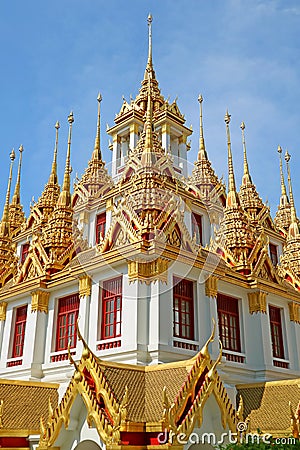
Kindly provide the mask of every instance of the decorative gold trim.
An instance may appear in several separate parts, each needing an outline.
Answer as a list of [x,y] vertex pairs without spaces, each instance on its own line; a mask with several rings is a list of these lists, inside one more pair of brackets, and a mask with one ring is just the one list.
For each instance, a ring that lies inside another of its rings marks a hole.
[[169,261],[160,257],[152,261],[128,261],[128,271],[129,281],[132,282],[138,280],[149,284],[153,281],[161,281],[167,283],[168,267]]
[[87,275],[85,275],[79,278],[79,297],[82,298],[86,296],[90,296],[91,295],[91,291],[92,281],[91,277]]
[[40,290],[36,290],[31,293],[31,312],[38,312],[36,311],[48,313],[48,305],[50,293],[46,291]]
[[249,311],[250,314],[261,312],[262,313],[266,313],[266,299],[267,293],[262,291],[255,291],[257,292],[252,292],[248,293],[248,297]]
[[212,275],[208,277],[205,282],[205,295],[208,297],[216,298],[218,293],[218,277]]
[[5,321],[6,319],[7,302],[2,301],[0,304],[0,321]]
[[298,323],[300,323],[300,306],[298,303],[294,302],[290,302],[289,304],[288,302],[290,320],[291,321]]

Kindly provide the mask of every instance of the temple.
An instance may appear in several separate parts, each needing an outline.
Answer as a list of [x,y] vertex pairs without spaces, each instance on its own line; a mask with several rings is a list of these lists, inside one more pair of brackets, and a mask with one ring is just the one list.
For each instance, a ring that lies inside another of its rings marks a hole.
[[[153,65],[152,44],[152,19],[148,16],[148,55],[143,79],[137,96],[128,102],[124,99],[113,126],[106,130],[111,139],[112,169],[110,174],[102,155],[101,134],[101,94],[97,99],[96,136],[84,174],[71,186],[72,134],[76,112],[68,115],[68,141],[64,146],[59,139],[60,124],[56,122],[52,167],[43,191],[26,218],[21,204],[22,182],[22,156],[26,157],[26,146],[11,152],[6,196],[0,228],[0,446],[7,448],[68,450],[185,448],[218,443],[229,433],[269,433],[274,436],[299,438],[300,412],[300,232],[293,194],[291,156],[278,147],[278,208],[274,219],[256,189],[248,160],[244,121],[241,125],[240,153],[245,165],[242,180],[236,180],[232,155],[229,111],[225,114],[224,147],[228,160],[228,186],[215,173],[205,145],[202,94],[198,97],[200,134],[197,158],[189,172],[188,156],[192,129],[188,127],[176,101],[171,102],[162,95]],[[57,154],[64,151],[66,155],[62,184],[58,180]],[[19,156],[15,186],[13,191],[13,168],[17,152]]]

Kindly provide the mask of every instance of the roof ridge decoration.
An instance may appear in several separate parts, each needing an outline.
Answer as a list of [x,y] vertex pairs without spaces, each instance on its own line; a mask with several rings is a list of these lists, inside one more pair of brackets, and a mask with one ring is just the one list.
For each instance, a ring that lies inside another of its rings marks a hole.
[[240,201],[241,205],[245,211],[249,214],[252,220],[256,220],[261,210],[266,208],[261,199],[252,180],[249,170],[249,165],[248,165],[246,145],[245,136],[245,124],[243,121],[240,126],[242,133],[243,154],[244,160],[244,171],[242,179],[242,183],[240,187],[239,196]]
[[[138,401],[126,387],[121,400],[117,399],[104,372],[109,366],[109,362],[105,362],[105,369],[101,365],[101,361],[93,354],[77,327],[78,336],[84,345],[80,361],[76,364],[69,348],[69,359],[74,366],[75,370],[66,391],[57,408],[53,410],[49,403],[49,416],[47,420],[41,417],[41,435],[38,450],[45,450],[54,446],[58,439],[63,439],[58,435],[63,432],[62,423],[67,431],[70,420],[71,410],[77,395],[80,395],[87,411],[87,421],[90,427],[94,424],[100,437],[109,449],[122,444],[122,432],[132,432],[144,435],[147,430],[147,419],[143,416],[134,422],[129,419],[127,408],[131,401]],[[214,339],[215,323],[211,335],[197,356],[182,363],[185,368],[190,367],[189,373],[185,376],[185,380],[175,400],[171,403],[168,397],[166,387],[163,388],[163,418],[151,423],[151,429],[156,429],[158,434],[165,430],[170,436],[172,430],[174,434],[184,433],[187,439],[198,421],[201,426],[204,404],[213,392],[220,409],[223,428],[227,425],[234,433],[240,416],[235,410],[217,373],[217,367],[222,356],[222,346],[217,361],[212,362],[208,349],[208,344]],[[126,371],[137,366],[118,363],[118,369]],[[168,371],[177,370],[166,364]],[[162,371],[161,364],[157,366]],[[115,368],[114,363],[111,368]]]
[[28,229],[33,227],[34,228],[39,227],[43,228],[46,224],[51,216],[56,205],[60,194],[60,187],[58,183],[57,168],[57,163],[58,143],[60,124],[58,121],[55,124],[55,143],[53,155],[53,160],[49,177],[48,182],[47,182],[41,195],[35,204],[31,207],[31,211],[26,226]]
[[14,193],[9,208],[9,213],[10,229],[12,237],[19,232],[25,223],[25,216],[22,205],[20,201],[20,183],[21,177],[22,155],[24,150],[23,145],[20,145],[19,150],[19,158],[18,171],[16,183]]
[[286,187],[284,177],[282,163],[282,147],[278,146],[279,159],[280,167],[280,175],[281,193],[280,200],[274,220],[274,222],[279,231],[285,236],[286,236],[288,230],[291,222],[291,207],[289,199],[287,195]]
[[226,206],[224,209],[224,215],[221,220],[220,227],[216,232],[216,237],[211,242],[211,248],[223,257],[224,260],[231,266],[245,274],[251,271],[249,264],[248,258],[255,244],[256,238],[256,233],[251,224],[250,219],[242,207],[236,190],[231,147],[229,123],[230,123],[230,116],[227,110],[224,121],[225,119],[227,137],[228,157],[228,192],[226,200]]
[[2,218],[0,226],[0,286],[1,286],[12,277],[14,272],[16,269],[16,265],[17,259],[12,241],[11,231],[10,231],[9,208],[9,204],[10,198],[12,177],[13,165],[15,158],[15,153],[13,148],[10,154],[10,164],[8,181],[5,201]]
[[202,109],[203,97],[200,93],[198,100],[200,107],[199,130],[199,148],[198,153],[191,176],[186,180],[187,190],[191,192],[205,201],[213,201],[217,197],[225,199],[225,186],[218,178],[215,173],[208,158],[205,144],[203,126],[203,114]]
[[72,204],[77,206],[88,201],[102,196],[114,186],[112,179],[108,173],[102,158],[101,145],[101,111],[100,107],[102,99],[100,92],[97,98],[98,105],[96,133],[94,149],[91,158],[88,163],[88,166],[78,183],[74,185],[74,190]]
[[280,265],[282,268],[281,273],[284,277],[286,281],[293,285],[296,290],[300,291],[300,233],[298,221],[297,219],[292,188],[292,184],[289,164],[290,158],[290,154],[286,150],[285,159],[287,167],[290,202],[290,206],[291,216],[290,223],[286,240],[286,244],[283,248],[283,253],[280,260]]

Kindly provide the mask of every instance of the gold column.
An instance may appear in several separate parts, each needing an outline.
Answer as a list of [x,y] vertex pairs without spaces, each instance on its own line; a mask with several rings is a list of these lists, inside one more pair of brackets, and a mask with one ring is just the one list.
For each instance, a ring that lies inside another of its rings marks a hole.
[[36,290],[31,293],[31,312],[38,312],[36,311],[48,313],[48,307],[50,292],[45,291],[41,290]]
[[248,293],[248,297],[249,311],[250,314],[261,312],[262,313],[266,313],[266,300],[267,292],[257,291],[256,292],[252,292]]
[[0,321],[5,321],[6,319],[7,302],[1,302],[0,305]]
[[288,302],[290,320],[296,323],[300,323],[300,306],[298,303],[294,302],[290,302],[289,304]]
[[205,282],[205,295],[208,297],[216,298],[218,293],[218,278],[215,276],[212,275],[208,277]]
[[85,275],[79,278],[79,297],[82,298],[86,296],[90,296],[91,294],[92,280],[90,276],[86,275]]

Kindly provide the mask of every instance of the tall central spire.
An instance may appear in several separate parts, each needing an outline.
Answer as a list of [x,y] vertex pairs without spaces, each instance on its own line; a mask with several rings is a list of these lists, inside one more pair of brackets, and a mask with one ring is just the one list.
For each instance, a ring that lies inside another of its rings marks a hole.
[[150,79],[148,79],[148,94],[147,107],[145,127],[145,143],[141,158],[143,166],[149,166],[154,163],[156,159],[154,154],[153,141],[152,118],[152,103],[151,92]]
[[227,109],[224,120],[226,124],[227,139],[228,155],[228,193],[226,202],[226,206],[229,207],[234,206],[238,206],[239,202],[236,190],[235,179],[234,175],[232,158],[231,145],[230,132],[229,125],[231,116],[229,114]]
[[153,18],[151,14],[149,14],[147,19],[148,25],[148,56],[147,63],[144,76],[144,80],[147,80],[148,78],[153,79],[155,79],[155,72],[153,67],[152,50],[152,26]]

